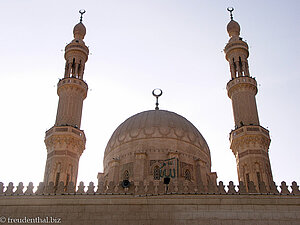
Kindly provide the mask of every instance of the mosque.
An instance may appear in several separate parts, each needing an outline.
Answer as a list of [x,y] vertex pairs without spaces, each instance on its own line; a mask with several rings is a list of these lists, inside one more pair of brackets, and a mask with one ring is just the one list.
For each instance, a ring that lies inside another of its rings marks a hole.
[[233,8],[229,8],[230,20],[227,26],[229,40],[224,49],[226,59],[229,64],[230,76],[227,86],[227,93],[232,102],[235,127],[230,133],[230,147],[236,159],[239,184],[235,185],[231,181],[227,186],[221,182],[217,183],[217,173],[211,170],[211,159],[209,146],[197,128],[184,117],[174,112],[159,109],[159,98],[162,93],[160,89],[153,90],[153,94],[157,99],[156,108],[133,115],[117,127],[107,144],[104,155],[104,171],[98,173],[98,184],[90,183],[87,187],[81,182],[77,185],[77,179],[79,160],[85,149],[86,140],[84,131],[80,129],[81,125],[83,102],[87,96],[88,84],[83,80],[86,60],[88,60],[89,50],[84,41],[86,30],[81,18],[86,11],[80,11],[81,15],[80,21],[73,29],[74,38],[65,48],[65,72],[57,84],[57,92],[59,99],[55,124],[45,133],[45,142],[47,154],[44,176],[44,181],[39,184],[35,191],[31,182],[24,191],[23,182],[16,187],[10,182],[6,187],[0,182],[0,223],[18,223],[22,222],[35,223],[90,224],[203,224],[300,224],[300,194],[299,187],[295,181],[290,187],[283,181],[279,189],[273,180],[269,154],[270,136],[268,130],[260,125],[255,96],[258,90],[256,79],[250,75],[248,60],[249,52],[248,45],[240,36],[240,26],[232,17]]

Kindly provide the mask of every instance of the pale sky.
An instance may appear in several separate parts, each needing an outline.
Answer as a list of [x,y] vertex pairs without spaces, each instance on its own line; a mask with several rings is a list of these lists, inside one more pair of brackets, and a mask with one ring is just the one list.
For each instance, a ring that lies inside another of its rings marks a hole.
[[290,184],[294,180],[300,183],[299,145],[300,135],[299,73],[300,51],[299,45],[300,39],[299,18],[300,0],[279,1],[213,0],[144,0],[68,1],[11,0],[0,2],[1,13],[0,58],[1,95],[0,128],[1,145],[0,152],[0,181],[6,185],[11,181],[16,184],[22,181],[26,185],[31,181],[36,185],[43,180],[47,152],[44,143],[45,131],[54,125],[58,101],[56,86],[58,79],[63,77],[64,69],[64,48],[73,38],[73,28],[79,21],[79,9],[86,9],[83,21],[87,29],[85,41],[91,53],[86,64],[84,79],[89,86],[89,91],[83,107],[82,126],[87,138],[86,148],[80,160],[78,181],[97,183],[97,173],[103,171],[103,156],[106,145],[114,130],[127,118],[139,112],[155,108],[155,99],[151,93],[154,88],[161,88],[164,92],[160,100],[160,108],[178,113],[186,118],[198,128],[210,147],[213,172],[217,172],[218,180],[227,183],[231,180],[237,182],[236,160],[229,147],[229,133],[234,126],[231,102],[227,95],[226,85],[230,78],[228,63],[225,59],[223,50],[229,38],[226,29],[229,20],[228,6],[235,7],[234,18],[241,25],[241,36],[248,42],[250,54],[249,59],[250,75],[257,78],[258,86],[257,101],[260,123],[270,131],[271,141],[269,153],[274,180],[278,184],[283,180]]

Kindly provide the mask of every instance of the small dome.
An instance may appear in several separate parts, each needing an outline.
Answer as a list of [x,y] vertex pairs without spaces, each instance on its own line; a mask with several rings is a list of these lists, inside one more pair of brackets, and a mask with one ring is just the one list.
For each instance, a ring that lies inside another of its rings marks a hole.
[[240,27],[238,23],[236,21],[232,20],[228,23],[227,27],[227,31],[230,37],[235,36],[239,36],[240,34]]
[[129,152],[146,151],[150,148],[154,148],[158,150],[163,151],[168,148],[187,154],[191,155],[196,158],[198,158],[207,163],[209,169],[211,164],[210,159],[210,153],[208,145],[203,137],[194,125],[185,118],[173,112],[162,110],[149,110],[137,114],[124,121],[115,131],[111,137],[106,147],[104,155],[104,163],[106,166],[110,159],[119,155],[128,154]]
[[84,39],[84,37],[86,33],[86,29],[84,25],[82,25],[84,24],[80,22],[79,24],[78,22],[77,26],[76,24],[73,30],[74,38],[77,39]]

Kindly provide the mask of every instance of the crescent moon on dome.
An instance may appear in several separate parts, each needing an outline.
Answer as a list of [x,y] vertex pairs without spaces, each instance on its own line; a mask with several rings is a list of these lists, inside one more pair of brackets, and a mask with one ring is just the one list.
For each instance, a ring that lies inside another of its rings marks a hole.
[[85,13],[87,11],[83,9],[82,9],[80,10],[79,11],[79,12],[81,15]]
[[234,11],[234,8],[233,7],[229,7],[228,6],[227,11],[232,12]]
[[[163,91],[161,89],[157,88],[152,91],[153,96],[158,97],[160,97],[163,93]],[[157,91],[159,91],[159,94],[154,93]]]

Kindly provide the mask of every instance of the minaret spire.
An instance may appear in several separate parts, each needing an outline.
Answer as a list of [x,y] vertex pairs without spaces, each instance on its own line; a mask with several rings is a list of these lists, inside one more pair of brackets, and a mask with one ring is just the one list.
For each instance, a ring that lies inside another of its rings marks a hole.
[[83,102],[87,95],[88,86],[83,79],[85,64],[88,58],[89,50],[83,40],[86,33],[86,29],[82,22],[82,16],[85,12],[85,10],[80,10],[81,17],[79,22],[73,29],[74,38],[65,48],[65,56],[66,63],[64,77],[60,79],[57,85],[57,93],[59,98],[56,121],[53,127],[46,132],[45,141],[47,149],[47,159],[44,178],[44,182],[47,184],[53,181],[55,188],[61,180],[66,185],[71,182],[76,185],[78,169],[79,159],[85,148],[85,143],[86,141],[84,131],[80,130]]
[[227,10],[228,11],[230,12],[230,19],[233,20],[233,13],[231,13],[235,10],[234,9],[233,7],[228,7]]
[[80,9],[82,10],[79,10],[80,15],[81,13],[80,19],[80,23],[82,23],[83,15],[86,11],[84,9]]
[[269,157],[268,155],[270,142],[269,131],[261,126],[259,120],[255,96],[258,90],[256,80],[250,76],[248,62],[249,53],[247,44],[240,36],[240,26],[233,18],[232,14],[233,8],[228,8],[231,20],[226,27],[230,38],[224,50],[230,69],[231,79],[227,84],[227,89],[228,95],[232,102],[235,125],[235,129],[231,131],[230,136],[231,148],[236,158],[238,174],[239,180],[248,185],[252,180],[258,189],[263,181],[269,189],[273,181]]
[[73,31],[74,38],[71,43],[68,44],[65,48],[65,57],[66,61],[65,68],[65,73],[64,78],[70,77],[74,77],[78,78],[82,80],[83,78],[85,63],[87,61],[89,53],[89,49],[88,48],[85,44],[83,40],[85,36],[86,32],[86,29],[82,22],[82,16],[85,12],[85,10],[80,10],[79,13],[81,14],[80,21],[74,28]]

